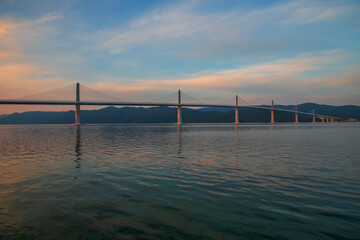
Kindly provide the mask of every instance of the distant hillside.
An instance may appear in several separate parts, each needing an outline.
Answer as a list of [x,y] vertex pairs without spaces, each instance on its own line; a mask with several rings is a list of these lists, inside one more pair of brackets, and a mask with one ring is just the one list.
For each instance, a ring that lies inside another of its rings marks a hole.
[[[311,103],[304,103],[299,105],[298,106],[298,111],[303,112],[312,113],[313,109],[315,109],[315,112],[322,115],[327,115],[336,117],[349,118],[353,118],[360,119],[360,106],[350,105],[338,106],[326,105]],[[293,110],[297,109],[295,105],[276,105],[273,107],[281,109]],[[204,108],[200,110],[207,111],[216,111],[216,109],[220,109],[218,110],[222,112],[232,111],[232,109],[226,108]],[[265,107],[271,107],[268,105],[262,105]]]
[[[305,104],[300,104],[298,107],[298,111],[307,112],[312,112],[315,108],[315,112],[322,115],[327,115],[336,117],[349,118],[353,118],[360,119],[360,106],[351,105],[337,106],[327,105],[323,105],[312,103],[303,103]],[[281,106],[276,106],[277,108],[288,109],[295,109],[295,106],[285,106],[279,105]]]
[[[175,123],[177,118],[177,109],[168,107],[156,107],[148,108],[124,107],[120,108],[112,107],[108,107],[98,110],[81,110],[81,122],[84,123]],[[74,123],[74,111],[58,112],[49,112],[33,111],[35,112],[14,113],[0,118],[0,124],[69,124]],[[183,122],[192,123],[229,123],[234,122],[234,109],[222,109],[212,108],[196,109],[182,108]],[[339,117],[352,118],[356,118],[360,119],[360,106],[338,106],[321,105],[310,103],[298,105],[298,111],[311,112],[314,107],[317,113]],[[265,110],[241,108],[239,111],[239,122],[270,122],[270,114],[269,110]],[[294,121],[294,114],[283,112],[275,112],[275,122],[290,122]],[[299,121],[310,121],[313,119],[308,116],[299,116]],[[295,106],[277,106],[275,107],[286,109],[295,109]]]

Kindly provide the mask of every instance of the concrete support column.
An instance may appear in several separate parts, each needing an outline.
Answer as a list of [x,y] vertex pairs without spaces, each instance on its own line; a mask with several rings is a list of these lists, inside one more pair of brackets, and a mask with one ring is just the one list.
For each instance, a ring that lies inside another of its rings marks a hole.
[[295,118],[295,122],[297,125],[298,121],[298,111],[297,113],[298,109],[298,107],[296,104],[296,109]]
[[275,123],[274,118],[274,112],[273,107],[274,109],[273,104],[273,99],[272,101],[271,114],[271,124],[274,124]]
[[80,125],[80,84],[78,83],[76,83],[76,97],[75,114],[75,125]]
[[322,117],[321,119],[323,124],[325,122],[325,118]]
[[238,113],[238,95],[236,95],[236,100],[235,115],[235,124],[239,124]]
[[316,122],[315,109],[313,109],[313,115],[314,113],[313,118],[313,123],[315,123]]
[[181,109],[181,92],[182,91],[178,90],[178,107],[177,111],[178,109],[177,114],[177,124],[180,125],[182,124],[182,120]]

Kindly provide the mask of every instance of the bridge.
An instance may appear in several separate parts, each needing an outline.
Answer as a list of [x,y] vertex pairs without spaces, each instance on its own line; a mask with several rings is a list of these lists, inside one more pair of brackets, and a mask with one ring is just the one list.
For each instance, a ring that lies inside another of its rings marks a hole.
[[[320,119],[323,122],[334,122],[343,118],[323,115],[315,113],[315,108],[312,113],[297,111],[297,105],[295,110],[283,109],[274,107],[274,102],[272,101],[271,107],[251,105],[239,105],[239,98],[236,94],[235,100],[233,105],[225,104],[188,103],[182,103],[182,94],[179,89],[177,93],[177,103],[164,102],[166,103],[158,102],[132,102],[120,101],[118,99],[76,83],[75,88],[74,100],[59,100],[58,97],[64,90],[69,90],[73,85],[58,89],[52,90],[47,92],[13,100],[0,100],[0,104],[15,105],[71,105],[75,106],[75,120],[74,125],[76,126],[80,125],[80,106],[133,106],[154,107],[158,106],[177,107],[177,121],[175,124],[181,125],[183,123],[181,109],[183,107],[203,107],[226,108],[230,108],[235,109],[234,124],[239,124],[239,116],[238,112],[240,108],[261,109],[269,110],[271,117],[271,124],[275,123],[274,115],[276,111],[287,112],[294,114],[294,122],[298,123],[298,114],[312,116],[312,121],[316,123],[316,118]],[[80,89],[84,89],[93,94],[103,96],[107,96],[107,98],[100,101],[90,97],[89,99],[81,100]],[[72,93],[68,91],[67,94]]]

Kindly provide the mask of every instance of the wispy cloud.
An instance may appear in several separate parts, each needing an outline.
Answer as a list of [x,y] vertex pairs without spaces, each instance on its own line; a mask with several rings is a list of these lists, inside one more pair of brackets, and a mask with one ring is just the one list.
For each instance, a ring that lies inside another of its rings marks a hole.
[[[150,96],[152,92],[168,92],[180,89],[187,91],[207,91],[209,96],[216,94],[220,96],[229,94],[242,93],[245,98],[248,102],[258,103],[265,98],[254,98],[258,93],[264,96],[273,97],[279,94],[280,89],[286,89],[288,94],[297,93],[300,88],[306,91],[305,89],[319,88],[333,88],[338,86],[343,83],[354,84],[358,71],[352,71],[345,79],[343,73],[336,77],[311,77],[304,77],[303,74],[315,71],[325,71],[331,69],[332,65],[349,59],[351,56],[339,50],[316,52],[301,54],[295,57],[257,64],[245,66],[233,69],[219,71],[208,74],[179,79],[157,80],[141,80],[126,84],[117,83],[116,79],[101,78],[101,83],[91,85],[95,88],[101,91],[111,92],[115,95],[119,95],[131,100],[135,96],[142,98],[141,96]],[[308,83],[305,87],[304,82]]]
[[134,20],[126,27],[119,27],[119,28],[102,31],[96,35],[101,39],[98,47],[109,49],[110,53],[119,53],[125,51],[129,48],[138,46],[139,45],[154,42],[159,42],[171,40],[176,40],[180,38],[186,37],[208,29],[211,23],[214,23],[214,16],[206,15],[200,15],[193,12],[194,4],[187,3],[179,6],[179,4],[154,11],[146,15]]
[[[37,92],[47,90],[60,85],[60,86],[68,82],[55,76],[55,73],[33,62],[31,57],[24,52],[24,47],[21,41],[25,34],[30,38],[31,34],[38,35],[37,32],[43,34],[44,29],[44,25],[61,18],[61,15],[53,13],[49,13],[42,17],[31,21],[27,20],[17,20],[19,21],[0,19],[0,94],[2,99],[12,99],[25,96]],[[45,29],[49,28],[51,26],[45,26]],[[35,34],[34,29],[38,30]]]
[[306,23],[311,23],[324,21],[330,19],[337,18],[335,17],[341,16],[347,13],[353,12],[354,8],[350,6],[332,5],[335,3],[328,1],[300,1],[298,2],[291,3],[285,6],[284,10],[290,10],[288,20],[289,22]]
[[[117,27],[117,28],[104,30],[97,33],[95,38],[99,39],[98,48],[106,49],[112,54],[122,53],[134,48],[141,46],[157,45],[163,43],[168,43],[173,46],[187,44],[198,48],[202,45],[206,45],[208,50],[219,48],[223,49],[228,45],[240,47],[246,47],[255,48],[261,45],[269,45],[274,48],[270,38],[266,44],[260,41],[255,39],[254,35],[261,33],[265,28],[271,28],[284,27],[284,23],[290,23],[289,28],[294,28],[298,25],[324,21],[341,16],[354,10],[354,6],[341,6],[337,3],[326,1],[293,1],[281,4],[271,6],[267,8],[248,11],[241,9],[233,9],[224,13],[214,13],[198,12],[196,8],[205,3],[199,1],[171,5],[158,9],[138,18],[133,20],[130,24]],[[205,52],[200,48],[197,53]]]
[[51,22],[55,20],[58,20],[63,18],[63,17],[60,13],[54,12],[50,12],[52,13],[48,13],[45,15],[36,20],[35,21],[36,24],[41,24]]

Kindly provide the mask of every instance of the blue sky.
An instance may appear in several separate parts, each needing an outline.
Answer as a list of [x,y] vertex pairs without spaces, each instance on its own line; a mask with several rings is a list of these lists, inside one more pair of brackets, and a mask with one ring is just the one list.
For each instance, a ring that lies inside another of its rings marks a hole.
[[[180,89],[204,101],[214,102],[237,94],[251,104],[266,104],[273,99],[280,104],[296,104],[304,102],[314,102],[339,105],[346,104],[360,105],[360,1],[217,1],[213,0],[183,1],[33,1],[1,0],[0,5],[0,98],[17,98],[78,82],[126,100],[150,100],[173,91]],[[8,108],[0,112],[10,112]]]

